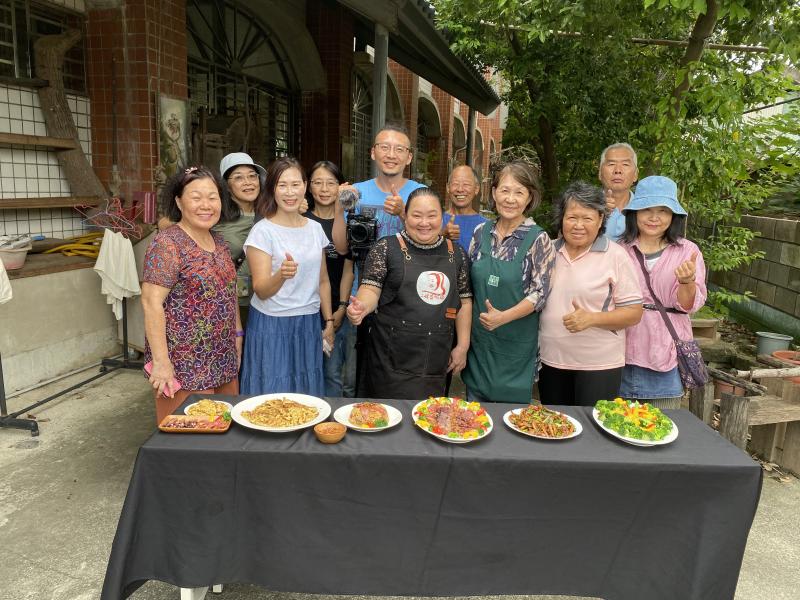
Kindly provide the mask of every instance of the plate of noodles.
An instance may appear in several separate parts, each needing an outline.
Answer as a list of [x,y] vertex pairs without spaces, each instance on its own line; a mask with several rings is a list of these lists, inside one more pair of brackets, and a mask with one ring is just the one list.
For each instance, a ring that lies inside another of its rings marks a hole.
[[310,427],[327,419],[331,412],[331,406],[323,399],[307,395],[294,393],[274,393],[247,398],[235,405],[231,411],[231,417],[237,423],[245,427],[263,431],[280,433],[294,431]]
[[576,437],[582,433],[582,426],[580,422],[571,416],[549,409],[539,404],[531,404],[526,407],[512,410],[505,413],[503,417],[504,423],[513,430],[526,435],[540,439],[552,440],[557,439],[562,440]]

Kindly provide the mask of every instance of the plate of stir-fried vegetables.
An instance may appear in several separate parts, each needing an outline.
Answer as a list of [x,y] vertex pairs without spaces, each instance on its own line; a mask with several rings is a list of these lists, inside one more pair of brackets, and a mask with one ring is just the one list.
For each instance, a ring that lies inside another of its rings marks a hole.
[[547,408],[539,404],[531,404],[523,408],[511,410],[504,414],[503,420],[508,427],[525,435],[541,439],[568,439],[578,436],[582,431],[582,426],[579,421],[568,415]]
[[674,422],[659,409],[647,403],[641,404],[635,401],[626,401],[621,398],[617,398],[612,401],[606,400],[598,400],[592,413],[595,420],[604,431],[617,438],[632,445],[643,446],[651,446],[669,444],[678,438],[678,429]]

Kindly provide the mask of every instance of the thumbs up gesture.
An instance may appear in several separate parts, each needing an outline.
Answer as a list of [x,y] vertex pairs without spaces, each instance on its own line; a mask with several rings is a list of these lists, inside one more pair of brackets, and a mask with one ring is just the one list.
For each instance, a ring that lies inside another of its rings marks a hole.
[[290,279],[294,277],[297,273],[298,265],[293,259],[290,253],[286,252],[285,255],[285,260],[281,264],[280,271],[280,275],[282,279]]
[[366,308],[362,302],[358,300],[355,296],[350,296],[350,302],[347,308],[347,317],[353,325],[360,325],[362,321],[367,314]]
[[692,283],[695,281],[696,273],[696,260],[698,256],[698,252],[694,252],[689,260],[686,261],[679,265],[675,271],[675,275],[679,283],[684,285]]
[[505,312],[495,309],[488,298],[485,301],[486,312],[480,313],[479,320],[482,326],[488,331],[492,331],[505,323]]
[[613,191],[610,189],[606,189],[605,192],[606,207],[606,211],[609,215],[616,207],[616,201],[613,195]]
[[384,211],[388,214],[394,215],[396,216],[401,214],[404,206],[402,198],[398,194],[394,185],[390,186],[390,195],[386,197],[384,204]]
[[449,221],[447,221],[443,233],[445,237],[455,241],[458,241],[460,237],[460,227],[455,222],[455,215],[451,214],[449,217]]
[[578,303],[575,299],[572,299],[573,312],[568,313],[563,316],[563,322],[566,329],[571,333],[576,333],[593,326],[592,317],[593,313],[580,307]]

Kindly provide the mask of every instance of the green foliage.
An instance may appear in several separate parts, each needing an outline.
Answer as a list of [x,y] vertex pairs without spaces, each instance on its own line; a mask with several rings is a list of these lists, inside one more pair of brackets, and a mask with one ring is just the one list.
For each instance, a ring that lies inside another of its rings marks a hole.
[[[678,181],[682,202],[691,215],[689,235],[699,243],[710,270],[729,270],[752,261],[758,255],[750,250],[754,233],[738,225],[739,219],[800,177],[800,109],[768,117],[744,112],[800,92],[800,88],[786,75],[800,55],[800,3],[775,0],[580,0],[568,3],[552,0],[436,0],[437,15],[453,41],[454,50],[478,67],[496,70],[509,84],[504,100],[510,108],[504,145],[529,145],[536,149],[548,189],[545,198],[551,198],[569,182],[578,179],[596,182],[600,151],[611,142],[628,141],[639,151],[640,176],[659,173]],[[687,41],[701,16],[718,8],[709,43],[769,47],[769,54],[704,50],[692,61],[685,47],[637,44],[632,39]],[[701,236],[700,223],[715,230],[712,237]]]

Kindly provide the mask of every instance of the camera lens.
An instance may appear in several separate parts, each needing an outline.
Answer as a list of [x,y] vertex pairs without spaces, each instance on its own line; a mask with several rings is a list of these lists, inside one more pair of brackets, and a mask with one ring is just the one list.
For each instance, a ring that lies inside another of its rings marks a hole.
[[367,242],[369,238],[369,229],[363,224],[355,222],[350,223],[349,229],[351,241],[357,244],[362,244]]

